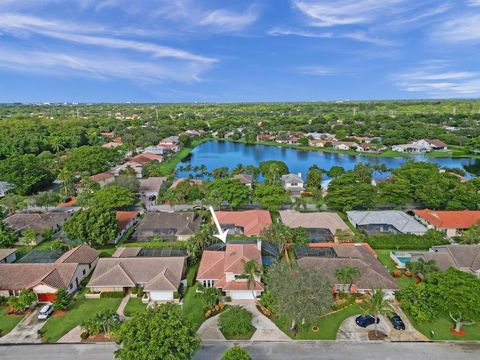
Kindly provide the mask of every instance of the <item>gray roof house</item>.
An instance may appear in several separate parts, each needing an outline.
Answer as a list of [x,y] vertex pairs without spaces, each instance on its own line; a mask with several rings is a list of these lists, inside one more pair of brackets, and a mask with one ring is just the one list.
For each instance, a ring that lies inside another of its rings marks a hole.
[[16,250],[18,249],[12,248],[6,248],[4,249],[0,249],[0,263],[11,263],[15,261],[16,259]]
[[253,178],[252,175],[246,174],[237,174],[233,176],[233,178],[238,180],[243,184],[250,188],[252,187]]
[[428,229],[412,217],[401,211],[391,210],[385,211],[347,211],[347,215],[350,222],[356,227],[363,230],[367,234],[385,233],[404,234],[410,234],[423,235]]
[[[43,239],[41,235],[45,230],[52,229],[55,233],[59,230],[61,226],[69,216],[69,214],[65,212],[47,212],[45,213],[17,213],[10,216],[5,219],[5,223],[11,227],[15,232],[19,234],[28,229],[34,230],[37,234],[36,244],[40,243]],[[22,238],[18,244],[23,244]]]
[[132,237],[135,242],[145,242],[152,241],[155,237],[165,241],[185,240],[194,235],[200,226],[203,218],[193,212],[179,212],[175,213],[157,212],[147,212],[144,217],[139,223]]
[[13,189],[13,185],[12,185],[9,183],[4,181],[0,181],[0,198],[4,197],[7,194],[9,190]]
[[468,272],[480,277],[480,245],[461,245],[456,244],[452,245],[434,246],[427,252],[423,253],[412,253],[411,261],[418,261],[418,259],[422,258],[426,261],[430,260],[434,260],[441,271],[444,271],[451,267],[461,271]]
[[132,288],[139,287],[143,288],[145,293],[142,300],[144,303],[151,302],[155,302],[174,301],[179,288],[185,273],[186,263],[186,257],[135,257],[113,258],[100,258],[87,286],[92,292],[127,291]]
[[298,175],[294,174],[290,174],[282,175],[281,180],[283,188],[292,195],[295,196],[299,196],[302,191],[303,193],[304,189],[304,183],[302,179],[300,172]]

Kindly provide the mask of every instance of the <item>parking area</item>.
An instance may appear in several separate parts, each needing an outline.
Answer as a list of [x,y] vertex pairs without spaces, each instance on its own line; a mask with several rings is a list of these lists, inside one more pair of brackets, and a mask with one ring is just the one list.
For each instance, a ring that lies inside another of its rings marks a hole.
[[38,334],[38,332],[44,325],[47,322],[38,320],[38,314],[42,306],[38,306],[29,314],[11,331],[6,335],[0,338],[0,343],[6,344],[25,343],[41,343],[41,339]]

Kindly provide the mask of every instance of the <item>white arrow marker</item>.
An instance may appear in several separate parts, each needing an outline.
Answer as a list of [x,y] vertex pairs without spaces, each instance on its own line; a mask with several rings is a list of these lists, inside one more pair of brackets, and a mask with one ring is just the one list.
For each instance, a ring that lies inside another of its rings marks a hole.
[[218,234],[214,234],[214,236],[221,240],[222,242],[226,243],[227,236],[228,232],[228,228],[225,232],[223,232],[217,217],[214,210],[212,206],[210,206],[209,209],[218,231]]

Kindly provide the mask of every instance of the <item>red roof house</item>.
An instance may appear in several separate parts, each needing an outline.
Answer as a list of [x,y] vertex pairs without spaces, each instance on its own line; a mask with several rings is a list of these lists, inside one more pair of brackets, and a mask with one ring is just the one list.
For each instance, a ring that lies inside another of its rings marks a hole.
[[223,230],[229,229],[229,234],[234,235],[259,236],[262,231],[270,225],[272,224],[270,212],[266,210],[249,210],[245,211],[219,211],[215,213]]
[[427,209],[422,210],[416,210],[415,215],[417,219],[424,223],[430,228],[445,232],[448,237],[456,236],[463,231],[471,227],[480,221],[480,211],[463,210],[461,211],[439,211]]
[[257,241],[257,244],[239,244],[227,243],[224,251],[215,251],[207,250],[203,252],[197,276],[197,280],[206,287],[216,287],[220,289],[233,299],[254,299],[263,292],[264,286],[261,282],[259,276],[255,276],[255,282],[249,285],[244,273],[244,264],[250,260],[254,260],[260,264],[262,263],[261,250],[261,241]]

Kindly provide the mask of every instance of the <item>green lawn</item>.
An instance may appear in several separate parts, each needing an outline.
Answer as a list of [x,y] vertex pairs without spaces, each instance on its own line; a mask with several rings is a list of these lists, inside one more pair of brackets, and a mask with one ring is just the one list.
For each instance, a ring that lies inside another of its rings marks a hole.
[[196,295],[196,290],[199,285],[197,285],[188,288],[185,296],[183,300],[183,306],[182,310],[188,323],[192,324],[192,326],[196,331],[200,326],[206,319],[204,315],[203,307],[204,307],[201,301]]
[[[480,322],[470,326],[463,326],[462,329],[466,332],[466,336],[462,337],[457,336],[450,334],[450,329],[454,327],[454,322],[447,317],[441,317],[431,322],[420,324],[416,323],[407,312],[405,312],[416,329],[422,333],[430,339],[435,340],[456,340],[460,341],[465,340],[480,341]],[[432,335],[432,329],[435,332]]]
[[130,298],[124,311],[124,315],[128,317],[130,317],[137,313],[145,312],[147,308],[147,305],[142,303],[142,299],[140,298]]
[[45,342],[55,342],[72,329],[78,325],[82,325],[82,322],[90,318],[98,312],[107,309],[117,309],[122,299],[118,298],[88,299],[84,299],[84,292],[78,294],[66,316],[56,317],[51,317],[42,329],[44,333],[42,340]]
[[22,320],[23,316],[11,315],[13,316],[8,316],[5,314],[9,311],[7,306],[0,306],[0,336],[6,335],[8,333]]
[[[395,250],[388,249],[389,250],[385,249],[381,250],[375,250],[378,256],[378,260],[384,265],[388,268],[389,272],[393,272],[396,268],[395,264],[391,258],[390,257],[390,252]],[[399,278],[395,278],[395,279],[399,285],[403,288],[411,284],[415,284],[415,279],[412,277],[407,277],[403,275]],[[406,250],[407,253],[410,250]]]
[[100,257],[111,257],[113,254],[117,249],[118,248],[114,245],[107,245],[100,247],[97,249],[100,253]]
[[282,331],[295,340],[335,340],[339,328],[343,321],[349,317],[359,314],[362,312],[359,305],[354,304],[328,316],[323,317],[319,319],[318,323],[314,324],[319,327],[319,332],[312,332],[312,325],[305,325],[297,324],[299,328],[299,332],[295,335],[290,331],[291,324],[289,320],[283,317],[277,317],[273,319],[275,323]]

